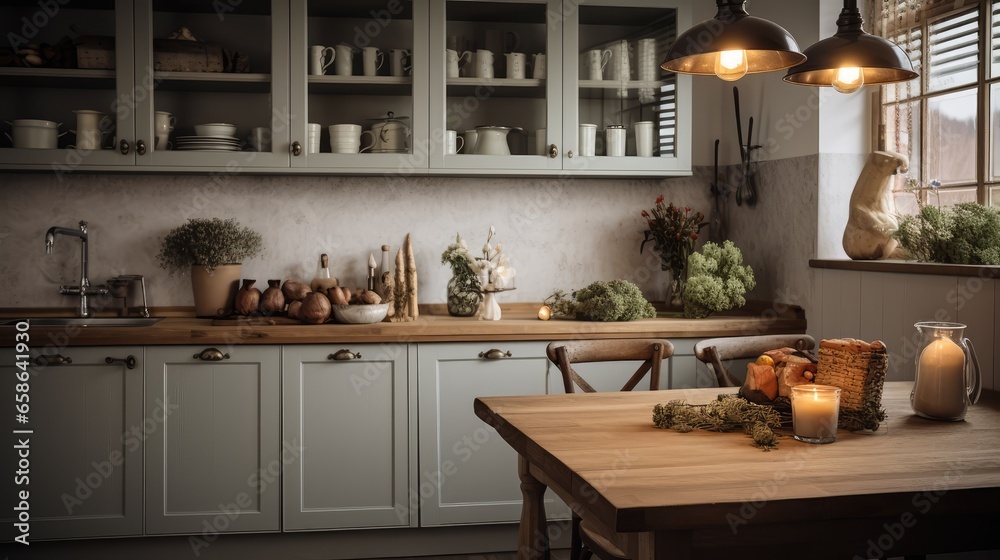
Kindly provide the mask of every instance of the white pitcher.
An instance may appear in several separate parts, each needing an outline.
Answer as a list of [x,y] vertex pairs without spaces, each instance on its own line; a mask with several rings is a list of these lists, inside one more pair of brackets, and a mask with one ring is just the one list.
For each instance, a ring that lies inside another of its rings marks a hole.
[[342,44],[335,47],[335,74],[342,76],[350,76],[353,72],[353,49],[351,46]]

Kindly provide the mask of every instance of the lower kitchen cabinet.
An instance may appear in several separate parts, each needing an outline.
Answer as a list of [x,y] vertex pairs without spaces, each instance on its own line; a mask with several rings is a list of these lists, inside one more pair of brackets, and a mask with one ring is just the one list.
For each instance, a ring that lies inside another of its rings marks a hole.
[[[517,470],[517,454],[494,430],[475,416],[473,405],[475,397],[484,396],[545,394],[549,365],[545,353],[546,342],[476,343],[430,343],[417,345],[419,400],[419,489],[421,526],[480,523],[517,522],[520,518],[522,498]],[[569,509],[549,491],[546,496],[546,511],[550,519],[569,518]]]
[[408,370],[412,345],[401,343],[343,345],[285,345],[282,350],[284,455],[289,459],[284,463],[283,526],[286,531],[335,528],[390,527],[417,526],[417,515],[411,508],[411,463],[415,463],[415,385],[411,388]]
[[[22,502],[19,491],[28,490],[29,542],[42,539],[142,535],[142,435],[145,428],[142,410],[142,347],[93,347],[63,349],[39,359],[35,351],[27,361],[28,380],[17,377],[22,371],[14,348],[0,348],[0,372],[5,382],[0,385],[0,400],[10,404],[12,429],[33,432],[24,434],[9,433],[3,463],[9,470],[5,487],[3,525],[2,540],[10,540],[21,534],[11,525],[22,512],[12,509]],[[23,408],[27,423],[14,423],[15,395],[28,395],[16,402],[29,405]]]
[[280,531],[280,485],[282,469],[282,445],[280,441],[280,346],[235,346],[212,348],[201,346],[147,346],[145,377],[146,392],[145,403],[147,418],[163,417],[146,435],[146,490],[145,521],[147,534],[183,533],[214,536],[221,532]]

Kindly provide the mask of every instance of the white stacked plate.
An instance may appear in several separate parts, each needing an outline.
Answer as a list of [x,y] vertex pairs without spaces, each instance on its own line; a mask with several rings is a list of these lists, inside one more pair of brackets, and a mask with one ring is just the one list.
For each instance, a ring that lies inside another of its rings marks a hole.
[[181,150],[194,151],[198,150],[207,151],[240,151],[240,139],[230,136],[180,136],[175,139],[175,150]]

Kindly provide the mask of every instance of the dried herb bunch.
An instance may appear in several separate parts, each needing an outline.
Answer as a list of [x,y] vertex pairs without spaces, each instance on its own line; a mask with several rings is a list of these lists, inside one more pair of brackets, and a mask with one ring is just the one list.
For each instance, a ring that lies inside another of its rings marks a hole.
[[161,267],[172,272],[188,270],[193,265],[205,266],[208,272],[212,273],[217,266],[228,264],[238,264],[256,255],[262,248],[262,237],[251,229],[242,226],[233,219],[205,218],[191,218],[187,223],[172,230],[162,241],[160,251],[157,256]]
[[734,394],[720,394],[716,400],[704,405],[690,405],[679,399],[664,404],[655,405],[653,412],[653,425],[659,428],[676,430],[683,433],[697,428],[711,431],[726,432],[742,430],[753,438],[755,445],[769,451],[778,445],[777,436],[773,430],[781,426],[782,420],[781,415],[772,406],[758,405]]
[[554,316],[574,318],[579,320],[598,321],[631,321],[646,318],[655,318],[656,310],[644,297],[638,286],[626,280],[597,281],[580,290],[573,292],[568,296],[564,291],[558,290],[544,300],[544,304],[550,307]]

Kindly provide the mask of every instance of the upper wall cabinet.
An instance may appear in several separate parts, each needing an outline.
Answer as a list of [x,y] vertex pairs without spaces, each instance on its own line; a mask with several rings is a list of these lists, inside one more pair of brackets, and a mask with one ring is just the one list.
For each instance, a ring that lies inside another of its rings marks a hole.
[[[130,0],[107,0],[83,3],[49,2],[4,2],[0,7],[0,29],[8,40],[0,51],[0,118],[5,136],[0,136],[0,164],[6,169],[50,169],[59,174],[100,166],[135,165],[134,154],[130,145],[134,136],[133,5]],[[80,48],[86,53],[87,62],[78,66],[72,45],[67,38],[82,33]],[[78,129],[79,118],[94,132],[82,133]],[[90,124],[80,111],[94,111]],[[123,145],[120,151],[116,143],[115,129]]]
[[[690,173],[691,102],[689,77],[667,74],[658,68],[667,47],[690,22],[690,6],[680,0],[360,0],[349,2],[325,0],[221,0],[217,2],[152,0],[104,0],[79,9],[69,3],[50,16],[29,2],[0,7],[0,30],[24,32],[31,42],[55,43],[63,36],[78,37],[76,47],[64,49],[65,64],[49,59],[39,67],[0,67],[0,118],[31,119],[62,123],[57,132],[36,122],[19,122],[15,134],[18,148],[0,138],[0,169],[131,170],[207,172],[511,175],[677,175]],[[200,129],[210,123],[235,124],[235,128]],[[98,124],[84,125],[85,109]],[[100,127],[100,133],[80,133],[87,126]]]

